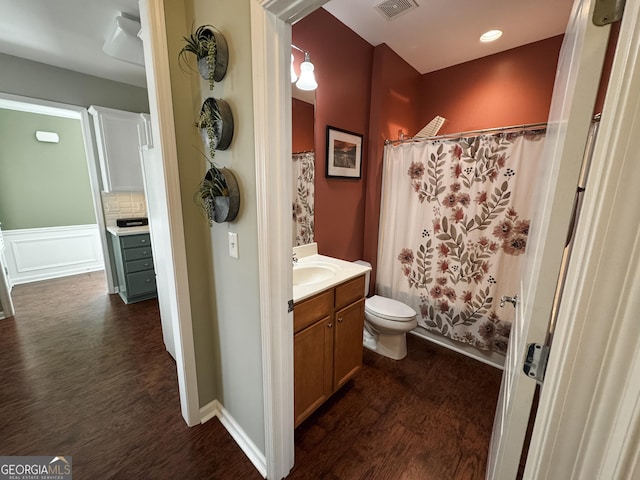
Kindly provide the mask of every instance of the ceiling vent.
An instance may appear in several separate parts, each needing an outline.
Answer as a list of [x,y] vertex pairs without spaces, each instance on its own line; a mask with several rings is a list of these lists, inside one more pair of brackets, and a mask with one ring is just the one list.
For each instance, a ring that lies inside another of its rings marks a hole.
[[418,7],[417,1],[411,0],[386,0],[376,5],[375,8],[384,18],[390,21]]

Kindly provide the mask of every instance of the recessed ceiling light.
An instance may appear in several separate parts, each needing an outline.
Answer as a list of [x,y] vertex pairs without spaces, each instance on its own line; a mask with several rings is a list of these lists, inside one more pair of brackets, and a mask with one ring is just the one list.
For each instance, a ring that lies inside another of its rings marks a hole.
[[500,30],[490,30],[481,35],[480,40],[482,42],[491,42],[496,40],[502,36],[503,32]]

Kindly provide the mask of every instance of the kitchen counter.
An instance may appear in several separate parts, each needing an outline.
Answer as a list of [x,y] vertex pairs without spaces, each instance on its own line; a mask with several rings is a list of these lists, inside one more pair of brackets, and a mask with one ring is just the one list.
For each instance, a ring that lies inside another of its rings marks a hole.
[[298,260],[294,266],[294,270],[317,265],[322,265],[332,269],[334,273],[331,277],[316,282],[297,285],[293,285],[293,300],[295,304],[300,301],[313,296],[325,290],[336,286],[346,281],[362,275],[371,270],[370,267],[357,264],[339,259],[318,254],[316,242],[311,244],[305,245],[293,248],[293,253]]
[[149,228],[148,224],[143,226],[129,227],[119,227],[115,226],[107,227],[107,231],[113,235],[118,237],[121,236],[125,236],[139,234],[149,233]]

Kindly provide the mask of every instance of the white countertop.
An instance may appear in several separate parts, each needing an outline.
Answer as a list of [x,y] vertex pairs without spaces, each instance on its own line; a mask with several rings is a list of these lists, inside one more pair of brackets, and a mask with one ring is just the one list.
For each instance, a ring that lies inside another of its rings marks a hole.
[[119,227],[115,226],[107,227],[107,231],[115,236],[125,236],[129,235],[149,233],[149,228],[148,224],[143,226],[129,227]]
[[335,275],[328,279],[316,283],[305,285],[293,286],[293,301],[296,303],[342,283],[346,281],[364,274],[372,269],[369,267],[365,266],[327,256],[317,254],[317,244],[314,243],[298,247],[294,247],[293,252],[298,259],[295,266],[302,266],[316,263],[329,264],[334,267],[336,271]]

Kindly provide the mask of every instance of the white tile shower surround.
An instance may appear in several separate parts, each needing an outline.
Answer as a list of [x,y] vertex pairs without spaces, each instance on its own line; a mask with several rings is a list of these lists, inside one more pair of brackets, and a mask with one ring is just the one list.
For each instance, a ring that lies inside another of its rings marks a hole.
[[140,192],[114,192],[110,193],[102,192],[102,201],[106,227],[115,226],[117,218],[138,217],[147,217],[147,212],[146,203],[144,193]]

